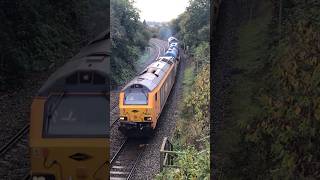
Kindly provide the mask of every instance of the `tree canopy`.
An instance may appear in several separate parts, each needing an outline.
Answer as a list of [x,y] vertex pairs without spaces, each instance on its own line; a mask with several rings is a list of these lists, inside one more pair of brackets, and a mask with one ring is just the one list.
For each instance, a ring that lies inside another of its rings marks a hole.
[[209,42],[210,30],[210,1],[208,0],[191,0],[189,5],[184,13],[180,15],[177,19],[171,21],[171,27],[178,38],[184,42],[189,46],[192,47],[192,46],[196,47],[201,41],[205,41]]
[[109,27],[109,2],[101,0],[94,1],[84,0],[77,1],[73,0],[63,0],[59,1],[43,0],[5,0],[0,2],[0,18],[1,22],[0,29],[0,49],[1,53],[0,66],[0,90],[6,90],[11,87],[21,86],[23,79],[29,72],[44,72],[60,66],[90,40],[96,35]]
[[138,9],[134,8],[132,1],[126,0],[111,0],[111,28],[112,48],[112,52],[111,61],[114,79],[116,82],[121,84],[131,77],[135,74],[134,66],[134,62],[138,60],[139,56],[144,49],[148,44],[151,34],[145,26],[139,19],[140,18]]

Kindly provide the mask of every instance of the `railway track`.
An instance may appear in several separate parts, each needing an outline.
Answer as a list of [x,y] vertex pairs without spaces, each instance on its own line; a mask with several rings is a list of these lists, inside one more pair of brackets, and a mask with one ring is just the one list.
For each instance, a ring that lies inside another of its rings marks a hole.
[[118,105],[118,101],[120,89],[119,91],[118,89],[116,90],[111,91],[110,95],[110,99],[112,99],[110,103],[111,103],[110,110],[111,110],[110,112],[114,111],[114,110]]
[[30,174],[26,174],[23,178],[22,180],[31,180],[31,175]]
[[151,39],[150,42],[152,44],[157,48],[158,52],[155,58],[156,59],[162,54],[164,53],[167,48],[166,44],[165,46],[164,43],[160,42],[160,40],[155,39]]
[[28,135],[30,125],[28,124],[22,128],[11,138],[10,138],[8,142],[0,148],[0,158],[1,156],[0,163],[0,179],[4,178],[5,179],[7,178],[27,180],[31,179],[29,172],[30,171],[28,163],[24,163],[28,158],[27,137],[27,133]]
[[119,100],[118,102],[119,96],[119,90],[114,90],[116,91],[112,91],[110,99],[112,99],[110,107],[111,107],[110,110],[110,127],[112,128],[118,121],[119,120],[118,115],[118,108]]
[[15,135],[3,146],[0,149],[0,154],[1,156],[7,152],[13,145],[23,137],[23,135],[27,134],[30,126],[28,123],[27,125],[26,125]]
[[126,139],[122,144],[111,160],[110,163],[110,180],[128,180],[131,178],[134,171],[144,151],[145,147],[146,144],[144,143],[140,140],[134,139],[135,140]]
[[[110,157],[113,157],[110,162],[110,180],[123,180],[132,178],[138,164],[143,156],[143,153],[145,149],[145,143],[136,139],[131,140],[131,141],[127,139],[116,129],[119,124],[119,111],[118,106],[119,102],[118,101],[119,91],[124,87],[122,86],[117,89],[117,90],[112,92],[111,95],[112,102],[111,107],[111,115],[110,124],[111,130],[110,153]],[[158,57],[162,55],[166,49],[166,44],[160,40],[153,39],[149,42],[153,49],[152,53],[148,60],[139,66],[137,70],[139,72],[141,71]]]
[[111,129],[119,120],[119,118],[116,119],[116,120],[111,123]]
[[151,41],[150,41],[153,46],[157,48],[157,54],[154,59],[156,59],[160,56],[162,47],[161,48],[161,44],[160,46],[159,43]]

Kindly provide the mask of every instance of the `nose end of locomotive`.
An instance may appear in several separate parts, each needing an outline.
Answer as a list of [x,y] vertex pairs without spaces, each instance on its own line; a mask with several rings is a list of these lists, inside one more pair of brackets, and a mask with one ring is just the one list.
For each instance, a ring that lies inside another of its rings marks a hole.
[[120,121],[119,131],[125,135],[125,136],[133,138],[148,138],[153,136],[154,131],[151,125],[151,122],[122,122]]

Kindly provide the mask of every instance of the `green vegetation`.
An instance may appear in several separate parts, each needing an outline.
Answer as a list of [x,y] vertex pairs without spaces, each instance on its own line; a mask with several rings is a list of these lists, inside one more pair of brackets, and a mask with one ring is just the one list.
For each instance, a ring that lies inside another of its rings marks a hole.
[[210,62],[210,55],[209,57],[210,51],[209,42],[201,42],[195,49],[193,54],[194,56],[194,61],[196,65],[196,72],[198,72],[199,68],[200,68],[205,64],[209,64]]
[[189,5],[184,13],[182,14],[176,19],[171,22],[171,26],[173,30],[173,34],[178,37],[178,39],[182,41],[191,48],[194,48],[202,42],[209,42],[210,32],[210,25],[209,21],[210,15],[210,1],[206,0],[191,0]]
[[151,34],[148,30],[145,24],[139,21],[139,13],[137,9],[133,6],[133,2],[129,0],[111,0],[111,26],[112,46],[112,50],[111,63],[114,77],[113,78],[116,83],[121,84],[131,78],[135,75],[135,70],[134,66],[135,62],[139,60],[139,57],[143,52],[145,48],[148,44]]
[[169,179],[195,179],[208,180],[210,179],[209,175],[210,169],[210,153],[209,148],[204,151],[200,152],[192,147],[188,147],[181,152],[184,154],[179,155],[177,159],[175,160],[180,167],[181,168],[171,169],[167,169],[163,170],[160,174],[157,175],[156,179],[166,180]]
[[185,97],[190,91],[191,87],[194,82],[194,65],[190,65],[192,66],[186,68],[184,72],[184,76],[182,84],[184,85],[183,94]]
[[73,56],[83,46],[90,40],[99,33],[108,28],[109,24],[109,2],[100,0],[96,1],[90,1],[86,0],[74,1],[63,0],[58,2],[46,0],[31,0],[27,1],[15,0],[5,0],[0,2],[0,18],[1,22],[0,29],[0,50],[1,54],[0,65],[0,91],[6,91],[23,86],[24,78],[28,78],[28,73],[38,73],[45,72],[49,70],[53,70],[60,66],[67,60]]
[[180,152],[176,158],[175,163],[179,168],[167,168],[155,177],[158,179],[210,179],[210,147],[209,143],[210,117],[209,107],[210,97],[210,66],[209,37],[209,31],[207,31],[209,26],[209,5],[210,1],[206,0],[190,0],[190,5],[184,13],[170,23],[172,31],[176,34],[173,35],[190,47],[189,51],[190,53],[187,61],[188,65],[184,72],[183,87],[184,85],[183,100],[179,106],[180,114],[178,118],[174,138],[172,141],[174,145],[174,150]]
[[249,1],[254,5],[253,16],[240,26],[237,58],[231,66],[239,72],[232,76],[232,84],[230,113],[224,124],[224,129],[217,136],[218,166],[221,171],[220,176],[224,179],[320,179],[319,152],[320,141],[318,137],[320,132],[319,109],[320,105],[318,100],[319,92],[318,84],[320,80],[319,71],[320,48],[319,43],[320,8],[318,1],[312,1],[304,2],[292,0],[283,0],[281,24],[279,22],[279,1]]
[[[210,114],[209,110],[210,94],[209,69],[209,64],[206,64],[195,78],[194,83],[185,94],[183,102],[179,106],[180,113],[175,134],[173,141],[174,145],[174,150],[181,152],[175,160],[175,164],[180,168],[167,168],[155,177],[158,179],[210,179],[210,155],[209,134],[210,120],[209,122]],[[190,79],[193,79],[191,71],[193,68],[189,68],[184,71],[189,75],[185,75],[184,79],[185,85],[190,85]]]
[[198,140],[209,136],[209,121],[210,115],[209,111],[210,91],[210,82],[208,74],[210,73],[209,65],[206,65],[197,75],[193,84],[190,90],[184,98],[183,105],[180,117],[182,121],[178,121],[177,129],[176,131],[176,135],[180,142],[181,146],[187,146],[192,145],[196,147],[200,150],[203,144],[198,142]]
[[135,63],[136,65],[140,65],[145,63],[145,61],[149,59],[151,54],[150,53],[149,51],[144,51],[142,55],[140,57]]
[[111,9],[108,1],[99,0],[93,1],[86,0],[74,1],[62,1],[56,2],[47,0],[13,1],[6,0],[1,2],[0,17],[1,22],[0,29],[0,38],[1,42],[0,47],[1,54],[0,65],[0,91],[5,91],[23,86],[24,79],[27,79],[30,73],[39,73],[52,72],[62,65],[98,34],[109,28],[110,24],[109,20],[110,10],[112,18],[111,28],[112,42],[112,67],[115,75],[113,80],[120,83],[124,81],[135,74],[133,66],[134,62],[137,61],[147,45],[151,35],[147,29],[146,25],[139,21],[139,11],[132,6],[132,1],[128,0],[111,0]]
[[[259,13],[256,17],[245,23],[240,27],[239,34],[237,57],[232,64],[232,68],[236,69],[239,73],[232,77],[231,94],[231,104],[230,108],[232,113],[224,123],[224,130],[217,136],[216,140],[217,154],[219,158],[217,162],[217,167],[222,168],[223,174],[223,179],[231,179],[238,176],[241,177],[238,171],[243,171],[243,174],[258,174],[251,169],[243,169],[244,163],[253,157],[247,156],[241,152],[238,151],[244,138],[242,135],[242,128],[247,128],[247,125],[251,123],[254,117],[258,116],[262,113],[256,98],[254,98],[265,81],[262,80],[263,72],[264,60],[261,56],[265,55],[268,42],[268,23],[270,23],[272,15],[270,4],[263,4],[264,6],[257,9]],[[234,163],[234,157],[237,157],[242,164],[237,164],[238,168]],[[253,166],[262,167],[255,162]],[[243,148],[248,151],[252,151],[245,146]]]

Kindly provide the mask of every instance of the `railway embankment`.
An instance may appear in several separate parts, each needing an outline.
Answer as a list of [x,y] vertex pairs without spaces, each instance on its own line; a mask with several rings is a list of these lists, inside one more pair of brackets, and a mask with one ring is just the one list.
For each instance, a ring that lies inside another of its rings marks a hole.
[[210,166],[210,161],[209,157],[210,152],[209,143],[210,138],[209,133],[210,115],[209,110],[210,88],[209,76],[210,72],[209,64],[207,64],[197,70],[194,58],[189,57],[186,61],[184,72],[181,81],[182,90],[180,99],[177,103],[176,125],[173,132],[172,136],[169,138],[173,144],[173,150],[176,156],[173,160],[173,165],[178,168],[171,168],[165,167],[162,172],[158,173],[156,177],[158,179],[169,179],[191,177],[196,177],[209,178]]

